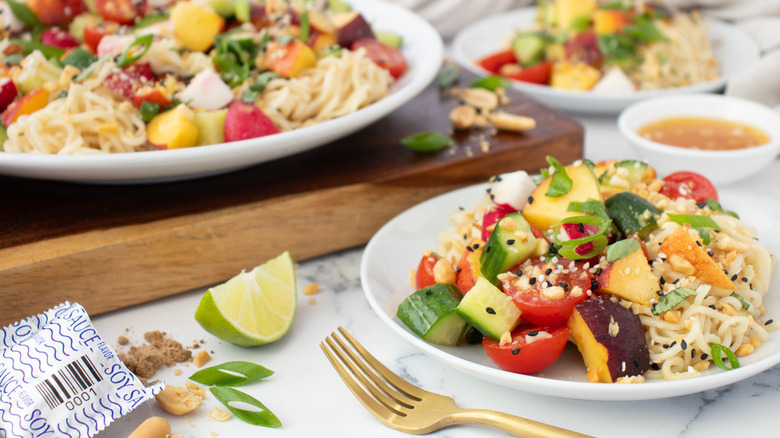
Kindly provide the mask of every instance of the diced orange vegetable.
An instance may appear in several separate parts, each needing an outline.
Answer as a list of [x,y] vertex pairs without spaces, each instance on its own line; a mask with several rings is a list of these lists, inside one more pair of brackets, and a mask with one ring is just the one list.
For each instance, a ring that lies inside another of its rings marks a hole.
[[269,69],[282,76],[287,77],[296,77],[305,69],[316,65],[317,58],[315,53],[312,49],[302,42],[298,40],[293,40],[284,45],[273,42],[269,43],[265,60]]
[[212,45],[215,36],[223,31],[225,24],[225,20],[215,12],[208,7],[191,2],[177,2],[171,11],[170,15],[175,37],[186,49],[203,52],[209,49]]
[[147,126],[147,135],[149,140],[155,147],[163,149],[175,149],[195,146],[198,135],[198,129],[194,121],[194,112],[185,105],[181,104],[172,109],[159,114],[152,119]]
[[20,116],[30,114],[43,108],[49,103],[49,92],[45,89],[38,89],[24,96],[10,104],[3,115],[3,123],[6,128],[17,120]]
[[693,269],[693,275],[705,283],[714,286],[729,290],[736,290],[736,287],[729,278],[718,265],[705,251],[702,247],[698,246],[696,242],[689,234],[686,227],[680,227],[664,240],[663,244],[658,249],[659,253],[664,253],[672,266],[674,266],[670,259],[675,255],[680,257],[692,265]]

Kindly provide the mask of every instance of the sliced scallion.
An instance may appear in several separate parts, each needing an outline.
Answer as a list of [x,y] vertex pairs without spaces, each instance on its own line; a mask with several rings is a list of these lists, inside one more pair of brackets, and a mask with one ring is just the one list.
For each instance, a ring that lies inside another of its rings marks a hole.
[[[740,367],[739,361],[736,355],[728,348],[722,345],[714,343],[709,343],[711,350],[711,355],[712,359],[716,366],[726,371],[736,369]],[[729,362],[730,367],[725,364],[722,357],[724,354]]]
[[[210,392],[238,418],[247,423],[265,427],[277,428],[281,426],[280,420],[262,403],[251,396],[241,391],[228,387],[211,387]],[[246,409],[241,405],[248,405],[258,409],[254,410]]]
[[190,380],[206,385],[213,386],[238,386],[252,383],[264,378],[271,376],[274,372],[262,366],[250,362],[240,361],[232,361],[203,369],[198,371],[191,376]]
[[[154,35],[149,34],[137,38],[131,43],[119,57],[117,60],[117,67],[123,68],[133,64],[141,58],[149,49],[153,41]],[[136,46],[142,46],[142,48],[136,48]]]

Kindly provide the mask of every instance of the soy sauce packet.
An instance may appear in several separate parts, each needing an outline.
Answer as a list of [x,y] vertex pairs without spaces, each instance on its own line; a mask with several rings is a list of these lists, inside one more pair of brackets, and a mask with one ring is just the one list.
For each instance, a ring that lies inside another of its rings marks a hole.
[[113,421],[126,414],[160,391],[164,385],[160,383],[146,387],[121,361],[113,350],[96,331],[85,309],[78,304],[66,302],[47,311],[3,328],[0,332],[0,437],[60,437],[81,438],[92,437]]

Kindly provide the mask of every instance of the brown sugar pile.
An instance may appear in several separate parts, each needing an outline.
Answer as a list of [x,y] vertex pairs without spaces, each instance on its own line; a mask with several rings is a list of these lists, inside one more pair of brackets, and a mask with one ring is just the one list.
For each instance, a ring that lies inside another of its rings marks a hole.
[[192,352],[182,346],[182,344],[171,338],[167,338],[163,332],[157,331],[151,331],[144,334],[144,338],[148,343],[141,346],[131,346],[128,352],[119,353],[119,357],[131,371],[139,377],[146,378],[150,377],[163,365],[172,366],[176,363],[190,360],[192,356]]

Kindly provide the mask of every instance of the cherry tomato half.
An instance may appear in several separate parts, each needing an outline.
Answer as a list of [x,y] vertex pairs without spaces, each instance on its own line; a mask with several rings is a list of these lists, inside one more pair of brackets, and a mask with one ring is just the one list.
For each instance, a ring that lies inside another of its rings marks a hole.
[[695,172],[685,171],[679,171],[670,174],[663,178],[664,184],[659,192],[672,199],[685,198],[694,200],[697,202],[705,202],[707,199],[718,200],[718,194],[716,189],[712,183],[704,176]]
[[517,72],[503,75],[510,79],[537,84],[546,85],[549,83],[552,71],[552,61],[545,61],[529,67],[524,67]]
[[35,14],[41,23],[45,26],[51,26],[63,24],[71,21],[76,16],[87,10],[86,6],[82,0],[28,0],[27,5]]
[[477,64],[484,69],[494,74],[500,74],[500,69],[503,65],[510,64],[516,64],[517,62],[516,56],[512,50],[508,48],[508,50],[501,51],[485,57],[478,61]]
[[115,23],[109,23],[101,24],[97,23],[97,18],[95,18],[95,22],[88,24],[84,27],[84,41],[85,43],[93,54],[97,54],[97,48],[101,40],[106,35],[117,33],[118,27]]
[[379,66],[389,71],[394,78],[399,78],[406,70],[408,66],[403,54],[397,49],[389,45],[374,39],[369,38],[365,38],[354,41],[351,46],[351,50],[356,50],[360,48],[364,48],[366,52],[366,56]]
[[434,285],[436,283],[433,271],[434,266],[439,259],[437,255],[427,250],[423,255],[418,265],[415,275],[415,286],[417,290]]
[[[587,299],[587,291],[591,289],[593,277],[588,270],[582,268],[583,263],[574,263],[575,270],[570,268],[571,260],[561,258],[555,263],[549,260],[543,262],[539,259],[534,259],[519,266],[522,276],[518,277],[514,275],[504,279],[502,283],[503,289],[521,311],[522,317],[525,321],[542,326],[553,326],[566,323],[575,305]],[[559,289],[547,289],[556,285]]]
[[568,340],[569,328],[565,325],[550,328],[526,327],[521,326],[512,332],[512,342],[503,345],[487,337],[483,338],[483,346],[488,357],[497,365],[504,370],[524,374],[531,374],[539,372],[554,363],[562,353]]
[[147,0],[95,0],[95,5],[98,13],[103,19],[120,24],[127,25],[133,24],[136,19],[143,16],[146,12],[147,6]]

